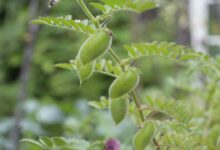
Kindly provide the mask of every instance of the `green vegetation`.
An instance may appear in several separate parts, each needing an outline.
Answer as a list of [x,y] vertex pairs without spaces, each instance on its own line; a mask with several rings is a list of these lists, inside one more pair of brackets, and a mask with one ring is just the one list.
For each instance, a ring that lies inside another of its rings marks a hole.
[[[37,26],[42,25],[37,32],[28,83],[26,99],[22,106],[25,116],[21,123],[22,139],[20,143],[20,149],[71,150],[102,150],[106,140],[112,137],[120,140],[122,150],[131,150],[135,148],[139,150],[150,149],[195,150],[199,149],[216,150],[220,149],[220,121],[218,115],[220,111],[220,58],[218,53],[213,56],[196,52],[187,47],[170,41],[176,41],[176,32],[173,28],[174,24],[165,14],[169,14],[165,8],[171,5],[177,6],[175,2],[163,4],[159,10],[155,1],[139,0],[111,0],[94,1],[90,3],[85,3],[81,0],[75,1],[61,1],[56,6],[51,8],[49,14],[44,13],[48,11],[43,1],[39,2],[38,11],[31,23]],[[32,25],[28,23],[31,17],[27,13],[27,1],[15,2],[0,0],[0,65],[1,69],[0,76],[0,149],[9,149],[11,144],[11,132],[13,125],[14,110],[18,108],[16,101],[21,87],[19,77],[23,60],[23,51],[31,37],[27,27]],[[148,19],[145,27],[142,19],[134,21],[136,13],[143,13],[142,15]],[[150,16],[144,15],[147,10]],[[40,17],[36,16],[51,16],[49,17]]]

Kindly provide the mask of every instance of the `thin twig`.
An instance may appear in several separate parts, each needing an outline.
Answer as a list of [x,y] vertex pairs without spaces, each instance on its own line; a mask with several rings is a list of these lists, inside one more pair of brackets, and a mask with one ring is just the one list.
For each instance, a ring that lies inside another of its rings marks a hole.
[[132,98],[137,108],[139,114],[142,122],[144,122],[145,121],[143,112],[140,110],[141,106],[141,105],[138,98],[137,97],[135,92],[133,90],[130,95]]
[[109,76],[116,78],[116,76],[114,74],[108,73],[104,71],[95,70],[95,72]]
[[98,29],[99,26],[99,24],[95,19],[95,18],[87,7],[83,0],[78,0],[78,2],[81,7],[83,11],[87,16],[95,25]]
[[109,50],[109,51],[114,60],[120,65],[121,65],[121,61],[119,60],[121,60],[117,55],[111,47]]
[[[138,97],[137,97],[135,92],[133,90],[130,95],[131,95],[131,96],[134,101],[138,111],[142,122],[146,121],[145,120],[143,112],[141,110],[141,105],[139,100]],[[160,150],[160,146],[156,139],[154,138],[153,137],[153,142],[157,150]]]
[[157,150],[160,150],[160,146],[156,139],[154,138],[153,137],[153,142]]

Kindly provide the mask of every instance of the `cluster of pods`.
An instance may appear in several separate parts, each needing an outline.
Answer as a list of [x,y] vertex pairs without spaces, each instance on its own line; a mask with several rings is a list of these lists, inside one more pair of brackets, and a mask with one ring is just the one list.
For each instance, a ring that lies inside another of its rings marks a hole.
[[[110,49],[112,42],[112,32],[107,29],[101,29],[96,32],[88,37],[88,39],[84,42],[80,48],[78,55],[76,56],[75,63],[76,69],[81,83],[92,75],[94,71],[97,59],[99,58],[106,52]],[[127,69],[123,69],[123,73],[116,78],[112,83],[109,89],[110,107],[111,115],[115,123],[118,124],[124,119],[128,111],[129,103],[129,96],[134,89],[139,83],[139,72],[135,69],[137,68],[129,67]],[[138,131],[134,137],[133,142],[134,145],[137,150],[144,150],[148,143],[152,140],[155,130],[153,122],[150,121],[146,124]],[[116,150],[120,148],[116,146]],[[110,145],[111,149],[112,147],[111,143]]]
[[[93,74],[97,58],[98,59],[99,58],[106,52],[110,49],[112,42],[112,33],[110,30],[106,29],[101,29],[96,32],[88,37],[88,39],[84,42],[80,48],[78,55],[77,54],[75,64],[77,71],[78,75],[80,79],[81,83],[85,80],[87,79]],[[120,123],[126,115],[128,107],[129,102],[129,98],[128,93],[132,91],[137,85],[139,80],[139,75],[135,68],[129,68],[114,80],[109,89],[109,93],[110,99],[111,101],[110,106],[112,117],[116,124]]]

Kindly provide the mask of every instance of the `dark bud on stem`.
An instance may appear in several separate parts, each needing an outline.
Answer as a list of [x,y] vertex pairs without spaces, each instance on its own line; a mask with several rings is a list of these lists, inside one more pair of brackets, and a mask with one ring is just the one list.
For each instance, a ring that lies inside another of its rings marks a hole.
[[112,138],[111,138],[107,140],[105,144],[105,150],[120,150],[120,144],[119,140]]
[[60,1],[58,0],[49,0],[48,6],[49,8],[54,6]]

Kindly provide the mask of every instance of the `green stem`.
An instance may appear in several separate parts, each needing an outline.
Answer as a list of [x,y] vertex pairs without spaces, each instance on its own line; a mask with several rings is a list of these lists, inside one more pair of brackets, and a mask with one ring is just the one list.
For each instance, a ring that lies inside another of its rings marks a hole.
[[[136,94],[133,90],[130,94],[130,95],[132,98],[135,104],[139,114],[141,121],[144,122],[145,120],[144,115],[141,109],[141,106],[140,101],[136,95]],[[160,150],[160,145],[155,138],[153,138],[153,142],[157,150]]]
[[120,65],[121,65],[121,63],[120,59],[117,54],[116,54],[112,48],[110,48],[109,51],[114,60]]
[[160,150],[160,145],[156,139],[154,138],[153,137],[153,142],[157,150]]
[[142,112],[140,108],[141,108],[141,105],[139,100],[138,97],[137,97],[135,92],[133,90],[130,95],[131,95],[132,99],[133,99],[136,106],[139,114],[142,122],[144,122],[145,121],[143,112]]
[[95,20],[95,18],[85,4],[83,0],[78,0],[78,2],[84,12],[87,16],[96,26],[97,27],[99,27],[99,25]]
[[113,74],[108,73],[103,71],[95,70],[95,72],[109,76],[116,78],[117,77]]

